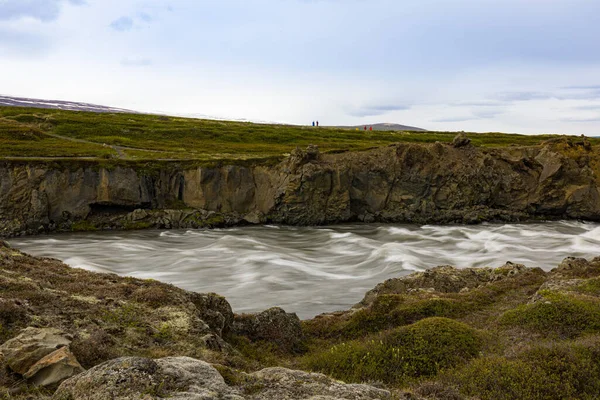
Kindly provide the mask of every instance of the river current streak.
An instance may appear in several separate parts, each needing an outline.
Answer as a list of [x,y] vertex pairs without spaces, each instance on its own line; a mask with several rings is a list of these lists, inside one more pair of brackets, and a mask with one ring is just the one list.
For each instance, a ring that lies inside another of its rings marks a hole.
[[567,256],[591,258],[600,255],[600,224],[562,221],[531,224],[486,224],[474,226],[394,225],[357,224],[328,227],[305,227],[261,226],[208,230],[108,232],[61,234],[13,239],[11,245],[33,255],[57,258],[74,267],[168,282],[185,289],[200,292],[216,292],[226,297],[236,312],[256,312],[277,305],[306,319],[324,312],[347,309],[362,299],[366,292],[385,280],[441,265],[452,265],[458,267],[498,267],[509,261],[549,270],[555,267]]

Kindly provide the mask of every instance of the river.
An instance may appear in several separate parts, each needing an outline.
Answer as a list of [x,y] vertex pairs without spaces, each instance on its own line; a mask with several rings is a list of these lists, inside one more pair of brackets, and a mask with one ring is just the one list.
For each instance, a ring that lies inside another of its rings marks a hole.
[[366,292],[384,280],[441,265],[464,267],[500,266],[509,261],[549,270],[555,267],[567,256],[591,258],[600,255],[600,224],[563,221],[529,224],[486,224],[474,226],[392,225],[361,224],[320,227],[259,226],[209,230],[105,232],[62,234],[12,239],[11,245],[33,255],[57,258],[74,267],[168,282],[185,289],[200,292],[215,292],[227,297],[235,312],[252,312],[279,306],[304,318],[310,318],[320,313],[346,309],[361,300]]

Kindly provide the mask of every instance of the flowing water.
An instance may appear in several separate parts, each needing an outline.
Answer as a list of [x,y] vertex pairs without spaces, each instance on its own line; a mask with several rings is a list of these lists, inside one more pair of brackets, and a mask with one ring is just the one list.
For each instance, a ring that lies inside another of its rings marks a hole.
[[384,280],[446,264],[462,267],[500,266],[509,261],[549,270],[555,267],[567,256],[591,258],[600,255],[600,224],[562,221],[533,224],[486,224],[475,226],[434,226],[357,224],[328,227],[296,227],[266,226],[211,230],[111,232],[84,233],[18,238],[11,241],[13,246],[33,255],[58,258],[74,267],[141,278],[150,278],[171,283],[182,288],[199,292],[215,292],[226,296],[236,312],[255,312],[277,305],[306,319],[323,312],[347,309],[362,299],[366,292]]

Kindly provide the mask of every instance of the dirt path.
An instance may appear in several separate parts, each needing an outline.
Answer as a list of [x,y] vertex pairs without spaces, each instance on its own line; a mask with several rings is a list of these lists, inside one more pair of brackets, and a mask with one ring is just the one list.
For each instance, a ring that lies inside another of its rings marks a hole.
[[[66,136],[64,136],[49,132],[41,132],[44,134],[51,137],[63,140],[79,143],[96,145],[100,146],[109,147],[115,151],[119,159],[125,159],[127,158],[125,150],[131,150],[148,152],[155,153],[164,153],[168,154],[177,153],[177,151],[166,151],[150,149],[132,147],[126,146],[114,145],[102,143],[95,142],[83,139],[79,139]],[[55,156],[50,158],[56,158]]]

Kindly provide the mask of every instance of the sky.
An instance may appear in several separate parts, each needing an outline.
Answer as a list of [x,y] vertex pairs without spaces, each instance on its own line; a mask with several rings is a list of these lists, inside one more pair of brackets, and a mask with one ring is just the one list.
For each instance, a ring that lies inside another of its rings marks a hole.
[[0,94],[27,97],[87,102],[142,111],[179,115],[303,124],[318,120],[323,125],[348,125],[384,122],[405,124],[435,130],[496,131],[526,133],[558,133],[600,135],[600,1],[596,0],[0,0]]

